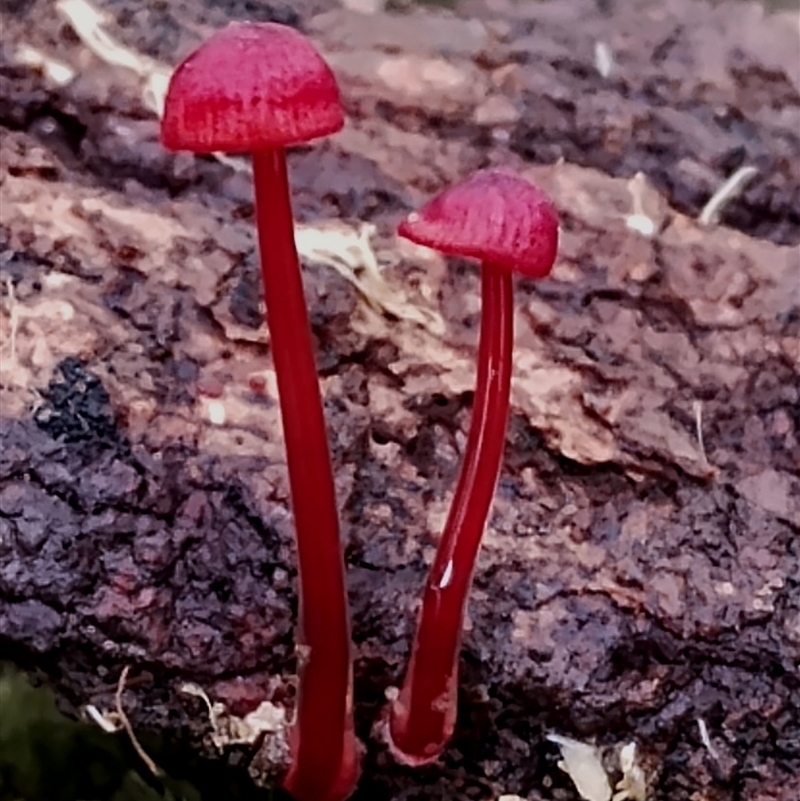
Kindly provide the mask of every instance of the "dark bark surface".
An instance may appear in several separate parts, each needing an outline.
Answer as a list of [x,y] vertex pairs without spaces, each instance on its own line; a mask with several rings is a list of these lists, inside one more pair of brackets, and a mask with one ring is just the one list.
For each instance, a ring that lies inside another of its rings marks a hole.
[[[159,6],[107,1],[108,31],[136,53],[169,65],[228,17],[258,13],[302,27],[314,37],[339,75],[351,120],[342,134],[290,157],[304,264],[343,518],[356,655],[357,723],[368,749],[358,801],[414,799],[578,799],[546,734],[553,731],[610,749],[635,740],[651,796],[660,801],[791,801],[800,796],[800,274],[800,86],[796,12],[767,16],[754,4],[665,3],[465,3],[453,13],[428,9],[394,17],[325,10],[328,5],[185,2]],[[236,162],[167,155],[157,144],[158,124],[135,73],[92,57],[53,5],[41,1],[3,5],[4,41],[0,66],[0,255],[2,350],[0,446],[0,655],[41,670],[70,704],[108,709],[123,665],[132,666],[127,709],[133,723],[212,754],[207,708],[180,688],[189,681],[241,717],[267,698],[280,710],[291,707],[296,605],[293,542],[274,378],[260,308],[249,177]],[[463,649],[459,730],[440,764],[416,772],[395,767],[371,733],[387,689],[401,678],[422,584],[447,508],[469,421],[479,282],[475,266],[451,263],[393,238],[393,226],[407,209],[473,169],[489,165],[515,168],[550,192],[562,216],[562,249],[551,279],[519,283],[514,386],[505,465],[476,575]],[[701,226],[694,220],[719,183],[745,163],[759,173],[724,209],[720,225]],[[22,44],[69,65],[76,75],[63,86],[20,60]],[[598,42],[614,55],[605,78],[594,59]]]

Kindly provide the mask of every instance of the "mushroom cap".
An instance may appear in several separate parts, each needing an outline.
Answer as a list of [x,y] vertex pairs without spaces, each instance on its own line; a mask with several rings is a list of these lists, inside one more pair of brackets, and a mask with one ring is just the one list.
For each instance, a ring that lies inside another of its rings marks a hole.
[[555,259],[558,242],[558,218],[552,203],[542,191],[524,179],[498,170],[480,171],[436,196],[420,209],[412,213],[399,225],[398,232],[400,236],[450,255],[477,258],[484,262],[533,278],[540,278],[549,274]]
[[338,87],[331,70],[307,38],[292,28],[274,23],[235,22],[216,32],[177,67],[170,80],[161,127],[161,141],[167,149],[207,153],[216,151],[243,152],[281,147],[303,142],[339,131],[344,122]]

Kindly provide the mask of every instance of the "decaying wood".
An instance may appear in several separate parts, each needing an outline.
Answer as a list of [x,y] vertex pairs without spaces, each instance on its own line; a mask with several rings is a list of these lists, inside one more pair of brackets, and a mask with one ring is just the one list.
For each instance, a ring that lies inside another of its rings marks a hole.
[[[356,653],[358,726],[370,749],[358,799],[577,798],[547,732],[616,747],[633,741],[653,799],[787,801],[800,795],[800,586],[800,299],[798,253],[800,77],[796,74],[797,14],[766,17],[750,4],[625,3],[608,15],[588,2],[465,4],[457,16],[425,9],[418,19],[298,6],[304,22],[339,73],[351,119],[340,136],[291,158],[297,210],[305,225],[305,267],[343,519]],[[134,727],[172,727],[197,743],[211,732],[206,703],[180,689],[189,681],[240,718],[266,700],[274,711],[291,708],[295,603],[292,533],[274,377],[260,311],[248,177],[230,164],[164,154],[136,74],[99,64],[39,0],[3,14],[10,38],[73,67],[76,78],[61,87],[6,50],[0,70],[2,418],[0,425],[0,646],[17,660],[37,663],[72,703],[110,709],[122,667],[132,666],[126,711]],[[485,163],[517,169],[550,192],[563,218],[561,255],[551,280],[519,284],[513,403],[506,462],[475,580],[464,644],[460,727],[443,763],[412,775],[391,765],[369,731],[407,656],[420,588],[444,518],[468,424],[479,297],[477,271],[396,240],[398,217],[431,192]],[[207,18],[188,0],[137,19],[114,33],[157,62],[174,60],[238,4],[216,4]],[[741,163],[758,164],[759,174],[721,212],[720,226],[695,222],[707,199]],[[594,65],[595,42],[605,42],[615,57],[604,78]]]

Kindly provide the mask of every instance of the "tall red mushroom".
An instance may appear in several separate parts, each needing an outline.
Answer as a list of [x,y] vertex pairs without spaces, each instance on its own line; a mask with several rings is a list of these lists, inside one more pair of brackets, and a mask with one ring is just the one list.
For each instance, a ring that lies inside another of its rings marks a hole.
[[342,550],[327,437],[295,242],[284,147],[336,132],[343,126],[343,113],[334,75],[309,41],[296,30],[276,24],[234,23],[216,33],[176,68],[169,85],[161,131],[162,144],[169,149],[208,153],[216,151],[252,152],[257,226],[269,330],[279,393],[297,541],[300,592],[299,641],[304,646],[298,667],[299,689],[297,718],[292,734],[292,764],[284,785],[298,801],[338,801],[350,796],[358,776],[358,755],[352,719],[352,666]]
[[509,405],[513,328],[512,271],[533,278],[545,277],[552,268],[557,250],[558,222],[554,208],[541,191],[521,178],[492,169],[478,173],[441,193],[399,225],[399,235],[451,255],[477,258],[482,261],[482,309],[475,399],[464,459],[448,518],[426,584],[410,663],[400,692],[390,710],[388,732],[391,751],[400,762],[414,766],[434,761],[446,745],[456,724],[458,660],[464,614],[478,550],[500,469]]

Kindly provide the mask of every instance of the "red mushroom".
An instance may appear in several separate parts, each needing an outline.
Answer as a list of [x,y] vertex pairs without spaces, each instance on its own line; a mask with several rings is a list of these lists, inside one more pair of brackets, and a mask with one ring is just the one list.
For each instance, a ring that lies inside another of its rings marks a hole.
[[291,737],[292,763],[284,785],[299,801],[340,801],[351,794],[358,776],[358,751],[353,728],[350,637],[342,551],[329,451],[295,241],[284,148],[338,131],[344,122],[335,76],[308,40],[297,31],[277,24],[234,23],[215,34],[176,68],[169,85],[161,131],[162,143],[169,149],[208,153],[216,151],[252,152],[257,226],[270,337],[278,387],[297,540],[300,591],[299,642],[304,646],[298,668],[299,690],[297,718]]
[[451,507],[426,584],[410,663],[401,690],[390,710],[388,733],[391,751],[401,763],[416,766],[436,760],[452,734],[456,720],[458,660],[465,607],[481,539],[501,466],[509,404],[513,336],[512,271],[534,278],[546,277],[552,267],[557,250],[558,222],[554,207],[540,190],[523,179],[495,170],[480,172],[437,196],[419,211],[411,214],[398,228],[399,235],[447,254],[477,258],[482,261],[482,315],[474,406],[464,459]]

